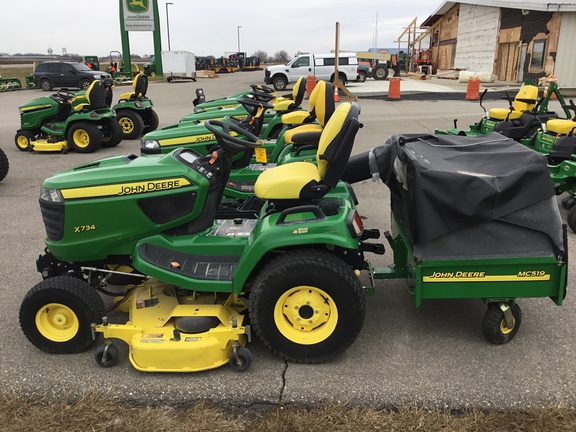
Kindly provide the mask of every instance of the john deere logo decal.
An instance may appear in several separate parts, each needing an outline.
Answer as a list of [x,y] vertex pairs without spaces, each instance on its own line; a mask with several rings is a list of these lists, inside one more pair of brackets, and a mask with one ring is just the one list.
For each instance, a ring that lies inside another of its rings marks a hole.
[[149,0],[126,0],[126,3],[128,11],[134,13],[140,13],[147,12],[149,8]]

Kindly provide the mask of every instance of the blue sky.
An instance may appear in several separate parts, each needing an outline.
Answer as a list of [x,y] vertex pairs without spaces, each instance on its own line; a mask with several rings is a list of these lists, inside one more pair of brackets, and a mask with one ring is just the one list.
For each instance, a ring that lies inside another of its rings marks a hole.
[[[395,42],[406,26],[416,17],[418,25],[440,6],[441,0],[400,1],[350,0],[279,1],[249,0],[171,0],[168,10],[171,49],[188,51],[200,56],[207,55],[220,56],[237,51],[239,34],[241,51],[246,51],[250,55],[257,50],[262,50],[271,55],[280,50],[286,50],[291,57],[298,51],[327,52],[334,48],[336,22],[340,22],[340,48],[348,50],[366,50],[373,46],[378,15],[378,47],[398,47]],[[10,54],[32,52],[46,54],[49,47],[57,54],[61,54],[64,47],[70,53],[103,55],[121,50],[120,29],[118,14],[119,0],[98,0],[93,2],[82,0],[0,0],[0,51]],[[131,52],[141,55],[153,53],[152,32],[130,32]],[[166,1],[158,1],[163,49],[167,51]]]

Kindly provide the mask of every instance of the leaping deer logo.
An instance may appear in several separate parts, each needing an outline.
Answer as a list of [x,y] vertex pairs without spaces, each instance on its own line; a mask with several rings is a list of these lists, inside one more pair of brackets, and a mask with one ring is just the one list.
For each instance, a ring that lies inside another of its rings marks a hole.
[[126,0],[127,2],[127,7],[129,11],[135,13],[144,12],[148,10],[149,5],[149,1],[147,0]]

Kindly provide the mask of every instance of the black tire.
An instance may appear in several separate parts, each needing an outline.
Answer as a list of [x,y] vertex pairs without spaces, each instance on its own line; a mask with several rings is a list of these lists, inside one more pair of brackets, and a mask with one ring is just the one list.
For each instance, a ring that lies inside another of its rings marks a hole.
[[142,119],[138,114],[131,110],[124,109],[117,112],[116,119],[122,128],[123,130],[123,135],[124,139],[135,139],[142,135],[144,128],[144,123]]
[[89,284],[73,276],[65,275],[47,279],[34,286],[26,295],[20,307],[19,318],[21,328],[28,340],[39,349],[48,353],[57,354],[66,354],[82,352],[93,343],[91,323],[100,323],[105,311],[103,300],[95,290]]
[[81,121],[73,124],[68,131],[68,142],[74,150],[80,153],[92,153],[101,147],[102,143],[102,134],[96,124]]
[[94,355],[96,362],[100,367],[107,368],[111,367],[117,364],[119,357],[119,349],[115,345],[111,344],[106,344],[104,345],[100,345],[96,350]]
[[145,124],[143,131],[143,134],[153,131],[157,129],[159,125],[159,118],[156,112],[152,109],[150,109],[149,112],[149,117]]
[[115,146],[119,144],[122,140],[124,136],[122,127],[115,118],[107,118],[103,120],[101,125],[102,143],[102,147],[110,148]]
[[91,81],[88,79],[82,79],[79,83],[79,88],[83,90],[87,90],[90,86],[91,85]]
[[388,76],[389,72],[387,66],[381,65],[382,66],[377,66],[373,71],[373,78],[376,80],[385,80]]
[[278,256],[265,265],[256,278],[250,295],[249,306],[249,317],[255,332],[265,345],[282,358],[291,361],[301,363],[319,363],[327,361],[346,350],[354,341],[362,329],[365,315],[365,297],[359,280],[350,267],[337,257],[324,251],[310,249],[308,250],[294,250]]
[[567,217],[567,223],[571,230],[575,232],[576,232],[576,205],[569,210]]
[[568,211],[569,211],[573,208],[575,204],[575,200],[573,196],[571,195],[569,195],[562,199],[562,200],[561,204],[564,209]]
[[2,149],[0,149],[0,181],[4,179],[8,173],[9,169],[9,163],[8,159],[6,155]]
[[242,347],[238,347],[236,353],[238,358],[238,362],[233,352],[231,353],[229,359],[229,364],[233,370],[233,371],[238,372],[244,372],[249,368],[252,363],[253,359],[251,352],[248,348]]
[[39,87],[44,91],[50,91],[53,89],[53,85],[51,81],[49,79],[45,78],[44,78],[40,80]]
[[282,76],[277,76],[273,78],[273,86],[276,91],[284,91],[286,88],[288,83],[286,78]]
[[362,83],[366,81],[367,77],[367,74],[365,72],[361,71],[362,72],[359,72],[357,81]]
[[16,147],[21,151],[30,151],[30,141],[35,140],[35,134],[28,130],[19,130],[16,134],[14,140]]
[[491,303],[488,307],[483,319],[482,329],[485,337],[488,341],[494,344],[503,344],[508,342],[514,338],[521,324],[522,318],[520,307],[516,304],[510,306],[514,320],[513,329],[508,329],[504,318],[504,314],[498,303]]

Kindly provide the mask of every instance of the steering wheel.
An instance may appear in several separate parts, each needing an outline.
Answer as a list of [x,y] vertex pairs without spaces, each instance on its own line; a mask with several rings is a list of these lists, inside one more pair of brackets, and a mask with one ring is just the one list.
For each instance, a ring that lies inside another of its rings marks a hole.
[[271,88],[267,86],[263,85],[250,84],[250,86],[254,91],[266,93],[274,93],[274,89]]
[[[247,97],[248,96],[243,96],[239,98],[238,97],[237,101],[246,108],[247,107],[253,107],[251,114],[255,114],[257,108],[261,107],[264,109],[273,109],[274,105],[270,103]],[[250,112],[248,109],[246,110]]]
[[[237,125],[223,122],[218,120],[211,119],[205,121],[204,124],[207,129],[214,134],[218,143],[226,150],[230,152],[235,153],[246,150],[246,148],[257,148],[262,146],[262,143],[257,136],[251,133]],[[239,136],[232,136],[230,132],[234,132]],[[244,140],[239,137],[244,137],[248,140]]]
[[70,100],[77,96],[76,95],[74,92],[63,90],[61,90],[56,92],[56,94],[60,97],[65,100]]
[[570,110],[574,111],[575,115],[575,117],[572,119],[575,121],[574,119],[576,119],[576,106],[574,103],[575,102],[571,99],[569,100],[570,104],[562,105],[560,106],[564,109]]

